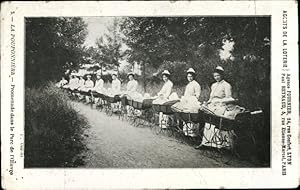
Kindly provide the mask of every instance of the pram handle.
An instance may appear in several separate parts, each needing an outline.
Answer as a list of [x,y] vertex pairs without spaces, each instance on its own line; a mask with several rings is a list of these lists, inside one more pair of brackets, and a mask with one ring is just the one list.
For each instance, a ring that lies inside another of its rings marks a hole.
[[250,114],[253,115],[260,114],[264,112],[260,109],[259,110],[251,111]]

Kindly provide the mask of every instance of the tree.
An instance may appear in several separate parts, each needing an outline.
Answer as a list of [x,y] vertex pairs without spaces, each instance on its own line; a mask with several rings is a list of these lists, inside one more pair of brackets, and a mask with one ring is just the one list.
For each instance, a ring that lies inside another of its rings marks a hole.
[[104,35],[104,39],[102,38],[98,39],[96,43],[100,52],[101,52],[103,62],[105,63],[106,67],[110,67],[110,69],[115,69],[119,70],[120,61],[122,60],[124,55],[122,49],[122,44],[120,35],[118,31],[119,31],[118,27],[118,18],[114,18],[113,23],[109,28],[108,26],[108,31],[109,32]]
[[26,86],[32,86],[41,85],[50,80],[56,80],[61,77],[61,76],[67,68],[74,69],[78,68],[81,63],[84,62],[83,55],[84,50],[83,46],[87,33],[87,26],[81,18],[75,17],[69,18],[60,17],[56,18],[25,18],[26,32]]
[[[147,69],[155,68],[161,71],[167,68],[173,73],[177,71],[176,67],[170,67],[171,65],[175,65],[178,63],[185,63],[186,67],[193,67],[198,70],[198,81],[203,84],[207,84],[208,74],[219,61],[217,44],[206,42],[206,30],[201,26],[204,22],[204,18],[190,17],[149,17],[145,18],[135,17],[127,17],[121,25],[121,30],[125,37],[124,41],[130,49],[128,52],[128,62],[135,62],[140,63]],[[184,71],[176,74],[176,79],[178,79],[179,85],[184,85],[186,80]]]
[[[233,17],[127,17],[121,25],[121,30],[124,35],[124,41],[129,48],[127,55],[128,62],[136,62],[141,63],[146,67],[153,67],[159,70],[168,69],[176,73],[176,80],[179,86],[185,85],[185,72],[178,72],[178,68],[185,70],[192,66],[197,72],[196,78],[204,88],[209,87],[213,81],[211,74],[216,66],[220,65],[224,67],[226,71],[226,77],[233,86],[237,98],[241,99],[243,103],[247,107],[257,107],[262,104],[261,96],[269,97],[270,85],[270,46],[269,42],[270,36],[270,17],[247,17],[243,18]],[[226,40],[234,42],[234,48],[231,53],[232,60],[221,60],[219,53],[223,45]],[[182,62],[186,65],[185,69],[182,65]],[[264,97],[264,102],[269,103]]]

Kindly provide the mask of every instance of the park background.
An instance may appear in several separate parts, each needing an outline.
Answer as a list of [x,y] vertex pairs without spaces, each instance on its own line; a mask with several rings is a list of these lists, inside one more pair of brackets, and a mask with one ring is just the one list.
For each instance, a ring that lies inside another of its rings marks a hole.
[[65,162],[84,149],[80,136],[83,126],[87,127],[87,123],[68,103],[68,97],[52,86],[68,71],[84,69],[88,72],[93,73],[100,70],[107,85],[111,79],[109,71],[117,70],[123,85],[126,84],[126,74],[130,71],[137,73],[137,79],[140,85],[140,91],[152,94],[157,93],[162,84],[161,73],[166,68],[172,73],[171,77],[178,95],[182,94],[187,83],[185,71],[191,66],[197,71],[196,80],[200,83],[202,90],[201,101],[207,100],[210,86],[213,82],[212,72],[218,64],[225,69],[225,79],[232,85],[234,97],[239,99],[239,104],[251,110],[261,108],[264,113],[264,124],[258,127],[257,133],[263,146],[258,151],[259,158],[264,162],[269,162],[270,152],[270,48],[270,17],[83,17],[53,17],[51,18],[29,18],[25,19],[26,29],[26,57],[25,144],[25,166],[74,166],[79,163]]

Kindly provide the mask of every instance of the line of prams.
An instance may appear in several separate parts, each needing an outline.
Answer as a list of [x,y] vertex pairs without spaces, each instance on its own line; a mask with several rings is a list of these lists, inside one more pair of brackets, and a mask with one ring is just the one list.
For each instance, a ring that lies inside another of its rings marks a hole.
[[166,70],[162,72],[164,84],[157,96],[151,97],[148,93],[143,96],[136,91],[138,85],[134,77],[134,73],[128,73],[129,80],[126,91],[121,91],[121,82],[118,80],[117,73],[112,73],[112,84],[110,89],[103,89],[104,83],[99,73],[95,86],[89,74],[86,81],[82,81],[80,86],[80,81],[83,77],[79,75],[79,79],[75,79],[76,73],[71,73],[69,82],[62,80],[56,85],[69,94],[70,97],[76,100],[83,101],[91,106],[104,111],[107,115],[111,116],[115,113],[120,119],[129,121],[134,126],[147,126],[154,130],[156,134],[163,134],[186,140],[194,145],[199,144],[195,149],[204,149],[206,153],[215,158],[219,157],[223,158],[225,153],[234,153],[234,155],[239,155],[236,148],[241,141],[251,141],[251,145],[257,146],[254,129],[258,121],[262,121],[262,110],[253,110],[251,111],[237,105],[238,101],[231,97],[231,86],[223,78],[223,67],[217,67],[213,74],[216,81],[211,88],[210,99],[206,102],[198,102],[202,87],[194,80],[195,72],[193,68],[187,69],[187,78],[189,82],[185,90],[184,96],[179,99],[176,93],[171,93],[173,84],[170,80],[170,72]]

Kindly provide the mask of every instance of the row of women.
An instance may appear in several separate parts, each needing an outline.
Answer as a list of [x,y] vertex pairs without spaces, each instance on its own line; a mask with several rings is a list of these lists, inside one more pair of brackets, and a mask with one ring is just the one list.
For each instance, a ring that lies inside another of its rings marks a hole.
[[[216,82],[212,84],[209,100],[205,104],[212,112],[218,115],[226,115],[227,102],[232,102],[232,89],[230,84],[224,80],[224,69],[219,66],[214,69],[213,76]],[[87,74],[87,80],[84,82],[83,76],[79,76],[74,73],[71,76],[69,83],[63,78],[58,84],[59,87],[73,89],[77,89],[81,91],[95,91],[99,93],[114,95],[121,93],[121,83],[118,77],[117,73],[113,73],[112,76],[111,88],[107,89],[104,88],[104,82],[100,74],[97,74],[97,79],[95,83],[91,80],[91,76]],[[173,107],[179,110],[192,113],[198,112],[201,105],[199,101],[201,93],[201,88],[199,84],[195,79],[196,71],[192,68],[187,69],[187,78],[188,82],[183,96]],[[200,145],[195,148],[200,148],[204,146],[211,146],[219,148],[225,147],[226,148],[231,147],[232,143],[232,138],[229,132],[225,131],[218,131],[216,134],[216,129],[213,125],[206,123],[204,127],[202,141]],[[176,93],[172,93],[173,83],[170,79],[171,73],[167,70],[162,71],[162,78],[164,82],[163,86],[156,96],[152,97],[148,96],[144,98],[150,98],[154,99],[153,103],[158,104],[166,102],[175,99],[179,99]],[[143,99],[137,91],[138,83],[135,79],[134,73],[128,73],[128,81],[125,92],[121,94],[126,94],[133,99]],[[225,135],[227,139],[225,143],[215,143],[212,139],[217,133],[222,139]],[[188,133],[188,128],[191,129],[191,126],[183,126],[183,130],[188,134],[192,135],[195,133]],[[160,112],[159,119],[160,121],[169,117]],[[89,96],[86,96],[86,101],[89,102],[91,101]],[[96,104],[102,101],[100,99],[95,99]],[[77,95],[82,99],[84,98],[78,94]],[[164,128],[168,126],[160,126]]]

